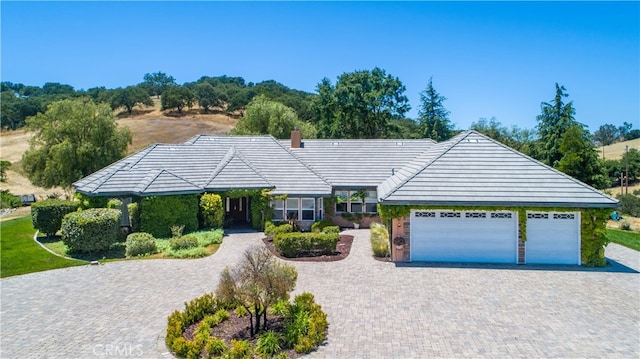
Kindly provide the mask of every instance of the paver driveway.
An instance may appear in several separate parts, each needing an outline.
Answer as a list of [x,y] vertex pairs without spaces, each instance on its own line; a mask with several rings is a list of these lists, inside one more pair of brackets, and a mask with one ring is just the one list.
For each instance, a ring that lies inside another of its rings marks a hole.
[[[640,273],[640,254],[611,243],[606,255],[621,264],[607,270],[589,270],[567,267],[437,266],[398,266],[372,260],[367,230],[353,231],[356,236],[350,257],[342,261],[329,263],[294,263],[300,273],[296,293],[310,290],[328,313],[330,323],[328,343],[309,357],[350,358],[489,357],[638,357],[640,353]],[[109,263],[104,265],[77,267],[1,279],[1,358],[49,357],[76,358],[144,357],[149,358],[169,357],[163,342],[166,318],[173,310],[182,308],[184,302],[215,288],[220,269],[238,259],[245,248],[260,243],[260,234],[247,233],[228,236],[215,256],[198,260],[145,260]]]

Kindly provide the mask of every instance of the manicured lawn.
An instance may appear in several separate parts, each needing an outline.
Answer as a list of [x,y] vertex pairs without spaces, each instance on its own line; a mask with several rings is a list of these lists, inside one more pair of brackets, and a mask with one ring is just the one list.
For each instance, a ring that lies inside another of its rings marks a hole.
[[607,229],[607,236],[611,242],[619,244],[635,250],[640,252],[640,233],[630,231],[626,231],[614,229]]
[[70,260],[58,257],[48,252],[39,246],[33,239],[35,232],[29,215],[18,219],[6,221],[0,223],[0,277],[6,277],[58,268],[68,267],[86,264],[86,262]]

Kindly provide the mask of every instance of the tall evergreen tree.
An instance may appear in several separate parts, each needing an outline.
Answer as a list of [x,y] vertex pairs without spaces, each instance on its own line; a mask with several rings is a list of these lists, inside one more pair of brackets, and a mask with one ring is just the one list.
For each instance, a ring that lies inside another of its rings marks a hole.
[[572,127],[576,125],[583,127],[583,125],[577,122],[574,117],[575,113],[572,101],[567,103],[563,102],[563,98],[568,97],[565,87],[555,83],[556,93],[554,98],[550,103],[544,102],[541,105],[542,113],[537,118],[538,123],[537,127],[539,140],[535,150],[534,157],[550,166],[557,167],[562,155],[560,151],[560,143],[564,134]]
[[559,143],[559,152],[562,156],[558,163],[557,169],[587,184],[600,189],[608,187],[609,180],[602,161],[598,158],[598,154],[590,139],[590,133],[580,125],[575,124],[564,133]]
[[420,93],[421,107],[419,111],[419,127],[422,137],[429,138],[439,142],[448,139],[452,137],[453,127],[448,118],[450,112],[444,108],[443,103],[447,98],[439,94],[434,88],[432,82],[432,78],[430,78],[426,89]]

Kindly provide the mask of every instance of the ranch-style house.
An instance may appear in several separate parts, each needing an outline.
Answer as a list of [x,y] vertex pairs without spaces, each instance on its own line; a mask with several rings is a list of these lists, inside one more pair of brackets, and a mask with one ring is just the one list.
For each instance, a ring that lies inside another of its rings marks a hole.
[[270,136],[236,136],[198,135],[180,144],[154,144],[74,183],[75,190],[85,195],[123,198],[125,203],[142,197],[210,193],[247,193],[261,191],[271,196],[271,214],[251,215],[251,196],[223,196],[227,220],[235,223],[270,218],[275,221],[292,219],[307,230],[313,222],[328,219],[343,227],[352,227],[355,223],[364,227],[384,216],[391,228],[391,238],[404,238],[404,257],[399,260],[528,264],[581,264],[604,254],[601,247],[594,249],[589,243],[593,230],[602,224],[602,213],[618,205],[618,201],[583,183],[475,131],[462,132],[449,140],[437,143],[429,139],[409,140],[380,139],[360,140],[302,139],[299,131],[294,130],[290,140],[278,140]]

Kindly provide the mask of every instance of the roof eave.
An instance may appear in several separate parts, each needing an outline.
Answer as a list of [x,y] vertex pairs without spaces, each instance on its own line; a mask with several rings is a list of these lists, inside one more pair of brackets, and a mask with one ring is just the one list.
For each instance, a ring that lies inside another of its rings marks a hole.
[[617,208],[620,203],[590,203],[568,202],[525,202],[485,201],[480,201],[476,202],[472,201],[419,201],[421,200],[412,201],[384,200],[380,199],[380,203],[386,205],[413,205],[436,206],[479,206],[502,207],[531,207],[552,208],[556,207],[567,208]]

